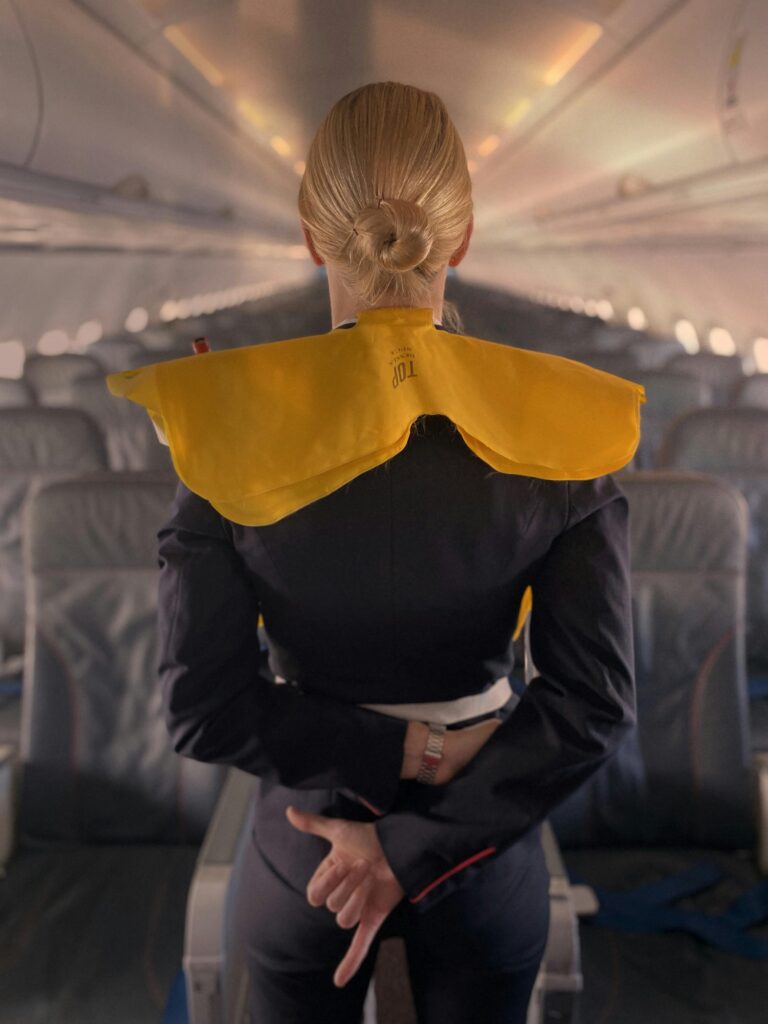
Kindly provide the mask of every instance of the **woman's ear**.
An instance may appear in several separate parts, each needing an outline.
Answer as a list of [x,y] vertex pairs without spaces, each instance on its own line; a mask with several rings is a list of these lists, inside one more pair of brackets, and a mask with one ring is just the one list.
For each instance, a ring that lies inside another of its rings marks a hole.
[[471,215],[461,244],[458,249],[454,252],[449,261],[449,266],[457,266],[465,256],[468,249],[469,243],[473,230],[473,215]]
[[306,244],[314,263],[319,266],[323,266],[324,262],[315,249],[313,241],[307,227],[302,223],[301,227],[304,235]]

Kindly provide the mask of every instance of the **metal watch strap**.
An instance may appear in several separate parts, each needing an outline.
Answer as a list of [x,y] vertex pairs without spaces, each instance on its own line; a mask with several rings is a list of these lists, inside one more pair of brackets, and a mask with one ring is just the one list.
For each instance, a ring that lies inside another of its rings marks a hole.
[[416,782],[433,784],[439,764],[442,759],[446,725],[429,722],[429,732],[425,749],[422,755],[421,763],[416,778]]

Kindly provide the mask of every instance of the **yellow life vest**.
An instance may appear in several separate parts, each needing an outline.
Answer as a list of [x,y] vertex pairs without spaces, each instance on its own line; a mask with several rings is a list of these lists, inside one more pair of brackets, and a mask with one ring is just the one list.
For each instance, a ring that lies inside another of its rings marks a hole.
[[[640,439],[640,405],[646,401],[643,386],[566,358],[437,330],[431,308],[385,307],[360,311],[354,327],[294,339],[197,354],[107,375],[108,391],[143,406],[168,446],[177,475],[191,491],[205,498],[223,517],[243,525],[268,525],[328,494],[400,452],[408,442],[412,423],[422,414],[443,414],[452,420],[468,447],[496,471],[553,480],[584,480],[618,470],[632,459]],[[530,588],[522,600],[515,636],[519,635],[531,603]]]

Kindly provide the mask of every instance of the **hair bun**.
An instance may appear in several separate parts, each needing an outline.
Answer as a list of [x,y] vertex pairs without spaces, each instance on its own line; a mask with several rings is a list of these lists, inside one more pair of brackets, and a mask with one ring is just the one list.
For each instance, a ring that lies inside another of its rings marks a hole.
[[360,255],[379,264],[385,270],[397,273],[403,273],[416,267],[426,258],[432,246],[433,237],[425,210],[417,203],[408,200],[381,198],[375,206],[366,207],[358,213],[354,221],[353,230]]

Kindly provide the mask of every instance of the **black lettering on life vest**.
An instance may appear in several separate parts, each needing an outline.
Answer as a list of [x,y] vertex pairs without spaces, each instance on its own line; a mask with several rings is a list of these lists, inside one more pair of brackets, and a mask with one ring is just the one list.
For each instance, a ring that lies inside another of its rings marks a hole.
[[392,382],[393,388],[396,388],[407,379],[417,376],[413,369],[414,359],[398,361],[394,366]]

